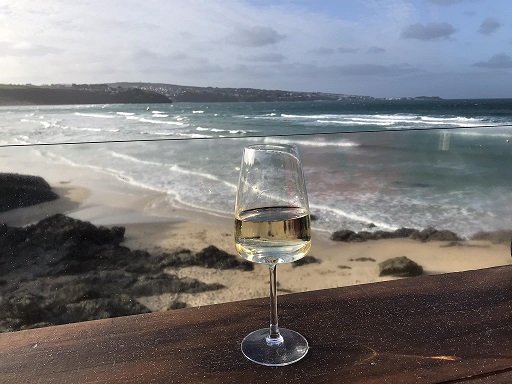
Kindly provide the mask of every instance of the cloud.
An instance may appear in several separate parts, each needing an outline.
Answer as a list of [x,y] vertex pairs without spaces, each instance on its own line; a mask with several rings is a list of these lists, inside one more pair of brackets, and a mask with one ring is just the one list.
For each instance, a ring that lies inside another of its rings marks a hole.
[[334,51],[332,48],[320,47],[318,48],[316,48],[309,51],[310,53],[318,55],[330,55],[334,53]]
[[328,68],[329,71],[339,75],[350,76],[396,76],[419,72],[417,68],[406,64],[402,65],[392,65],[388,66],[377,64],[346,64],[348,65],[334,66]]
[[384,48],[376,46],[371,46],[367,51],[367,53],[376,54],[384,53],[386,50]]
[[341,47],[339,47],[338,50],[339,53],[355,53],[359,50],[357,48]]
[[243,57],[240,58],[243,60],[253,62],[258,62],[277,63],[282,62],[285,58],[282,54],[270,52],[271,53],[266,53],[262,54],[254,55]]
[[486,18],[481,24],[478,30],[481,34],[488,35],[492,34],[496,31],[501,27],[501,23],[495,18]]
[[497,54],[493,56],[487,61],[480,61],[472,65],[475,67],[493,69],[505,69],[512,68],[512,57],[504,53],[500,53],[502,54]]
[[275,44],[284,39],[286,36],[280,34],[272,28],[263,26],[254,26],[250,28],[244,28],[240,27],[235,29],[235,31],[226,38],[226,41],[232,45],[248,47],[261,47]]
[[169,60],[178,61],[187,60],[190,56],[186,53],[182,51],[177,51],[167,55],[167,57]]
[[448,23],[434,23],[424,24],[417,23],[409,26],[402,31],[401,37],[407,39],[415,39],[424,41],[448,39],[456,31],[453,26]]
[[55,53],[59,53],[63,51],[63,50],[54,47],[34,44],[24,41],[16,43],[12,43],[0,42],[0,55],[7,56],[41,56]]
[[449,5],[457,3],[464,1],[465,0],[430,0],[428,1],[434,4],[439,5],[445,6],[443,5]]

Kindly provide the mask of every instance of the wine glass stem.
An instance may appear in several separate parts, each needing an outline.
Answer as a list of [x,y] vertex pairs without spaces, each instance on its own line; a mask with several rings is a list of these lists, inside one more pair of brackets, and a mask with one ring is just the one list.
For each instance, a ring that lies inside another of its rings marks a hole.
[[278,321],[277,291],[276,266],[276,264],[269,264],[270,276],[270,326],[269,335],[267,338],[267,343],[270,344],[280,345],[283,341],[283,339],[279,332]]

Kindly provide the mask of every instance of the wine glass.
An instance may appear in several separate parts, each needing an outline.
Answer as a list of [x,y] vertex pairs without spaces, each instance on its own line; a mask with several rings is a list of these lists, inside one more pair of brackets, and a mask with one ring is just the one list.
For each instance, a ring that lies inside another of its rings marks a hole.
[[235,243],[237,251],[241,257],[255,263],[268,264],[270,272],[270,327],[254,331],[245,337],[241,344],[242,353],[253,362],[269,366],[283,366],[296,362],[305,356],[309,348],[307,340],[297,332],[287,329],[278,327],[276,279],[276,264],[293,262],[305,256],[309,251],[311,244],[310,216],[307,195],[301,162],[297,147],[293,145],[255,144],[244,148],[235,205]]

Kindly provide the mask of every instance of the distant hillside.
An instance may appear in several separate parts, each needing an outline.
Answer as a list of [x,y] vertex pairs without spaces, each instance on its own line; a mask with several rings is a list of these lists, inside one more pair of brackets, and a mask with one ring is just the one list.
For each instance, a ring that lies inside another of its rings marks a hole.
[[0,85],[0,105],[54,105],[77,104],[89,104],[140,103],[172,103],[172,100],[161,94],[147,90],[132,88],[112,87],[104,85],[76,85],[66,86],[62,85],[42,86],[38,86]]
[[[198,87],[159,83],[127,82],[118,82],[103,84],[74,84],[70,85],[56,84],[45,86],[19,85],[0,85],[0,105],[22,105],[33,104],[37,105],[86,104],[139,103],[145,104],[154,103],[189,102],[235,102],[290,101],[323,101],[356,100],[376,100],[372,97],[344,94],[313,92],[305,92],[243,88]],[[421,96],[417,97],[409,97],[389,98],[386,100],[440,100],[435,96]]]
[[372,97],[341,94],[314,92],[303,92],[276,90],[270,90],[246,88],[228,88],[188,86],[159,83],[125,82],[107,84],[112,87],[133,88],[156,92],[166,96],[177,102],[246,102],[269,101],[307,101],[330,100],[334,101],[341,100],[358,100],[373,99]]

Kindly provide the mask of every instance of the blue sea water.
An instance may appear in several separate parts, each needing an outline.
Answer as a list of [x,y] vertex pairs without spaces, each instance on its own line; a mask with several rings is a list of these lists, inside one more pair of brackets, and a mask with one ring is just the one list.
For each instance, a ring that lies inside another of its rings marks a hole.
[[[0,108],[0,146],[83,142],[84,144],[42,145],[29,147],[50,162],[72,164],[111,174],[126,182],[167,193],[169,205],[180,205],[225,216],[232,216],[241,153],[244,145],[260,142],[298,144],[302,156],[312,212],[318,217],[313,227],[327,233],[343,228],[362,230],[373,224],[375,230],[405,227],[423,228],[430,225],[453,230],[466,237],[478,231],[512,228],[512,99],[500,100],[380,100],[320,102],[238,103],[186,103],[147,105],[120,105],[22,106]],[[85,144],[90,141],[107,143]]]

